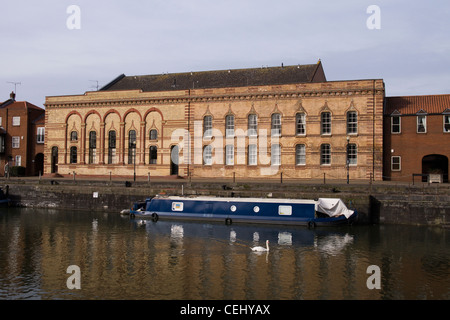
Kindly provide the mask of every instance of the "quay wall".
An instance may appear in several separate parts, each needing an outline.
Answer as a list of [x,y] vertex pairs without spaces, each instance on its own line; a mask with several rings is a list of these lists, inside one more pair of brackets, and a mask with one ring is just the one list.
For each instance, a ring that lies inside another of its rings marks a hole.
[[359,213],[358,224],[401,224],[450,226],[450,185],[430,185],[422,184],[417,186],[384,184],[379,185],[371,184],[311,184],[252,182],[233,183],[227,182],[212,182],[206,181],[194,182],[176,179],[164,181],[153,182],[97,181],[44,180],[16,180],[2,181],[3,190],[7,190],[13,206],[24,207],[87,210],[103,211],[118,214],[123,209],[130,208],[133,203],[157,194],[176,195],[206,195],[226,197],[246,197],[299,198],[310,199],[339,197],[350,207],[356,209]]

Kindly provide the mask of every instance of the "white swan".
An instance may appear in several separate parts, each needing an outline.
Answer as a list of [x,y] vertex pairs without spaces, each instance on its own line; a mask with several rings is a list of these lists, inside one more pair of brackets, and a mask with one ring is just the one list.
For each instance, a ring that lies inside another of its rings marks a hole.
[[253,252],[254,251],[261,252],[265,251],[269,251],[269,240],[266,240],[266,247],[258,246],[251,248]]

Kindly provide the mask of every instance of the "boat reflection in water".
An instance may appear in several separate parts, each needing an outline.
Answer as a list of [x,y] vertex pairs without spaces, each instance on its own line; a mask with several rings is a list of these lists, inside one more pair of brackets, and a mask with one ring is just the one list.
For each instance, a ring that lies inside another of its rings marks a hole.
[[340,227],[321,229],[309,229],[299,226],[272,226],[252,224],[240,224],[226,225],[218,223],[208,223],[181,221],[173,221],[175,220],[154,222],[147,220],[138,220],[132,220],[137,227],[145,227],[146,231],[149,235],[160,235],[158,236],[170,235],[170,239],[177,242],[181,242],[185,238],[193,238],[232,244],[249,250],[256,245],[265,245],[266,240],[280,248],[292,246],[296,248],[313,248],[319,252],[331,255],[337,255],[349,245],[354,243],[354,236],[348,233],[345,228]]

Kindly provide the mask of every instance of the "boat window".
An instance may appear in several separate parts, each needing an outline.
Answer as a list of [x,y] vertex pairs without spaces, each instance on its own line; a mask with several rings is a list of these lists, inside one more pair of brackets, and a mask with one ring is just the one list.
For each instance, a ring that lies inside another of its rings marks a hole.
[[292,215],[292,206],[282,205],[279,206],[278,214],[281,215]]

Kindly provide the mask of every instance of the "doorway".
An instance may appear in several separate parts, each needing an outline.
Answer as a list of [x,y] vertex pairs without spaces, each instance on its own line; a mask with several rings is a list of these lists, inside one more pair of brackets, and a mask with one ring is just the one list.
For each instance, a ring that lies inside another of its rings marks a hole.
[[422,162],[422,174],[441,174],[443,179],[443,182],[448,182],[448,159],[446,156],[435,154],[431,154],[433,155],[428,155],[423,157]]
[[58,171],[58,147],[54,146],[56,147],[52,147],[51,152],[51,173],[57,173]]

